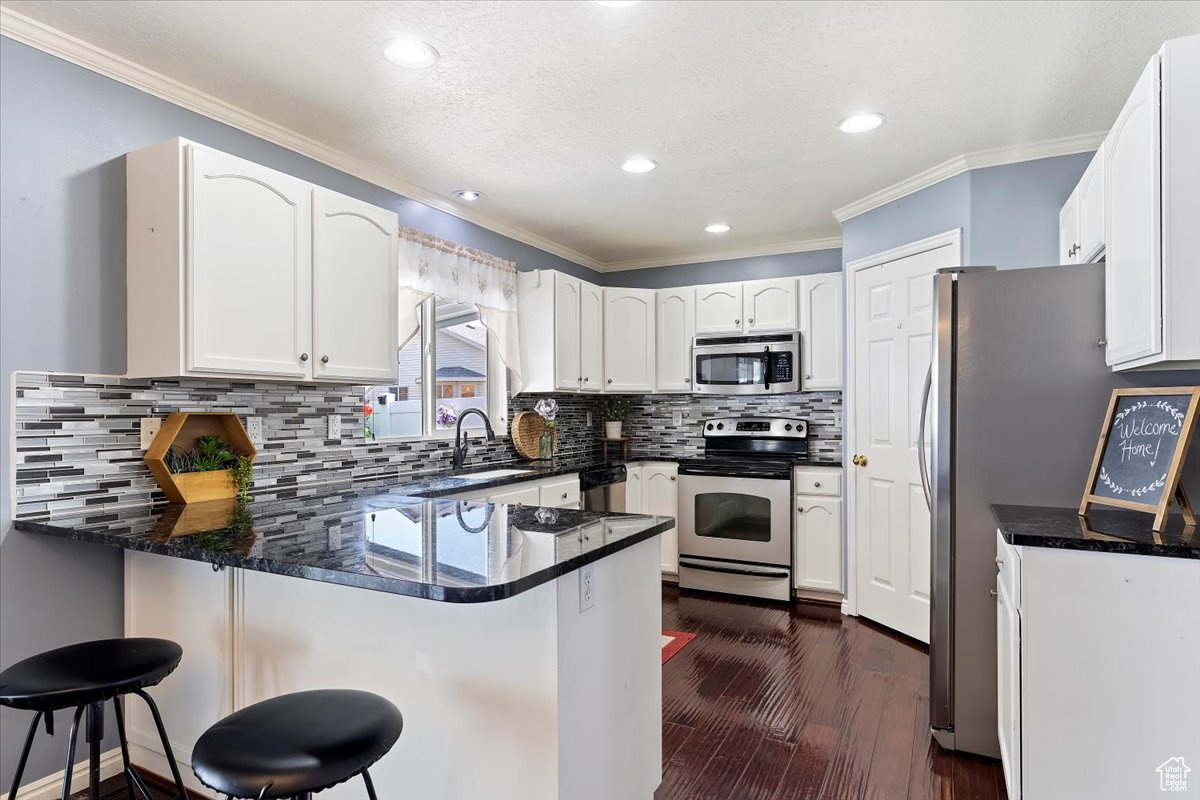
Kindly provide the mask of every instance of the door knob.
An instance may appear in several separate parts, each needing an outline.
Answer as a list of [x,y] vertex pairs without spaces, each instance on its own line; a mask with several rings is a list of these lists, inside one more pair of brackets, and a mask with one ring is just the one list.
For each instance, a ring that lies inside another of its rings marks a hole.
[[852,460],[852,463],[858,466],[864,467],[868,465],[868,460],[866,456],[859,455],[855,455]]

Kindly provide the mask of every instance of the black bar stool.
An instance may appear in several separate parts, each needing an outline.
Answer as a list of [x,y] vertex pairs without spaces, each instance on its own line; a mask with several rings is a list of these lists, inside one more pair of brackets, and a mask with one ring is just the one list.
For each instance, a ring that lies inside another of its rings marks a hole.
[[152,800],[149,791],[130,763],[121,700],[124,695],[137,694],[150,708],[174,778],[179,800],[186,800],[187,795],[157,706],[144,689],[158,684],[176,668],[182,658],[182,648],[172,641],[150,638],[125,638],[86,642],[49,651],[18,662],[0,673],[0,705],[37,712],[30,725],[9,794],[10,800],[15,800],[39,721],[44,718],[47,733],[53,735],[53,711],[75,708],[66,758],[62,800],[69,800],[77,734],[81,718],[86,710],[86,739],[89,743],[89,799],[99,799],[101,741],[104,734],[103,703],[113,699],[127,786],[132,798],[136,786],[146,800]]
[[316,690],[283,695],[247,707],[221,720],[203,733],[192,750],[191,766],[198,779],[210,788],[231,798],[311,800],[312,794],[362,775],[370,800],[378,800],[367,768],[384,756],[398,740],[404,725],[401,713],[391,702],[374,694],[353,690]]

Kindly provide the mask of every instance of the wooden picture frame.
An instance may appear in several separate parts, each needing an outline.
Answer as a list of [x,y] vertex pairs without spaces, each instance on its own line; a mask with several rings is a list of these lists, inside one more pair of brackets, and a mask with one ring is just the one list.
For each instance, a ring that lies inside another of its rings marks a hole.
[[[1180,482],[1182,468],[1190,447],[1200,407],[1200,386],[1156,387],[1113,389],[1107,409],[1078,514],[1085,517],[1091,505],[1105,505],[1155,514],[1152,531],[1160,532],[1164,529],[1170,504],[1174,500],[1179,504],[1185,523],[1190,526],[1196,526],[1196,517]],[[1189,398],[1176,449],[1167,468],[1165,485],[1157,503],[1144,503],[1096,494],[1095,489],[1115,421],[1114,417],[1121,398],[1132,396],[1173,396]]]

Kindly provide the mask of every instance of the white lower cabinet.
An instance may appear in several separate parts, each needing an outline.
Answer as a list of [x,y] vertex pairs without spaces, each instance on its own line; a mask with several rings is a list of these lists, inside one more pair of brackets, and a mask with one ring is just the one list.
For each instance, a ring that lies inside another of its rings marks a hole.
[[796,491],[793,530],[793,586],[797,589],[834,594],[842,593],[843,518],[841,492],[842,476],[840,467],[821,467],[808,466],[795,468],[793,476],[793,484]]
[[[664,462],[646,462],[641,468],[642,497],[641,512],[647,514],[674,518],[678,516],[677,464]],[[662,571],[673,575],[678,572],[678,532],[673,528],[661,534]]]
[[573,474],[567,477],[540,482],[538,487],[539,491],[539,503],[542,507],[579,509],[581,498],[580,483],[578,474]]
[[625,493],[626,497],[625,508],[626,513],[637,514],[643,513],[642,470],[641,465],[627,465],[627,473]]
[[490,503],[576,509],[580,507],[581,494],[578,473],[546,479],[526,481],[501,487],[463,492],[445,497],[450,500],[470,500]]
[[1103,797],[1107,800],[1137,800],[1160,796],[1196,797],[1198,786],[1188,779],[1190,791],[1162,792],[1160,771],[1181,757],[1189,768],[1200,761],[1200,621],[1200,561],[1193,559],[1008,545],[998,531],[996,548],[999,571],[996,588],[998,733],[1009,800],[1072,800]]

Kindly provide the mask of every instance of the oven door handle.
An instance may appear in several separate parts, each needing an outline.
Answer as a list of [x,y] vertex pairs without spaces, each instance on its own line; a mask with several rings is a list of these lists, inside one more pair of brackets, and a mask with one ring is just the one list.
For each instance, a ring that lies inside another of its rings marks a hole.
[[790,577],[788,572],[762,571],[746,568],[720,566],[707,564],[700,564],[680,558],[678,562],[679,566],[699,570],[753,577],[777,579]]

